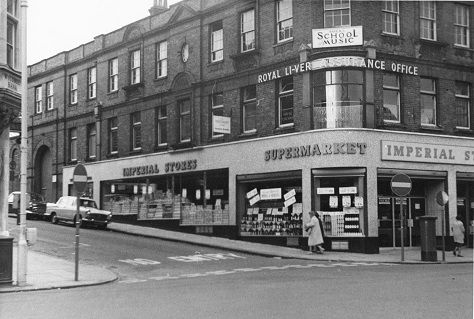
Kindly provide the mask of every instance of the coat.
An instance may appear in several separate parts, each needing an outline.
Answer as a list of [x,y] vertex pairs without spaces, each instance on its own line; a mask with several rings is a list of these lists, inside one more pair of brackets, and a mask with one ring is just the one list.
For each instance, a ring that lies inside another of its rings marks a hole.
[[310,228],[308,231],[309,236],[308,239],[308,246],[312,246],[319,245],[324,243],[322,230],[321,227],[319,220],[316,216],[313,216],[310,221],[306,224],[305,225],[306,228]]
[[462,244],[464,243],[464,233],[465,231],[463,223],[459,220],[456,220],[453,222],[452,229],[454,240],[454,242]]

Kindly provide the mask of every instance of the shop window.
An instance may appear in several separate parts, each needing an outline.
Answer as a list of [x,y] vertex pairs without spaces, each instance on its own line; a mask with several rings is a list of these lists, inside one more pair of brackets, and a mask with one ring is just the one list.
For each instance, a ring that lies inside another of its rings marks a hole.
[[131,128],[132,148],[134,150],[140,150],[142,145],[142,141],[141,126],[142,126],[141,119],[141,113],[139,112],[133,112],[131,116]]
[[399,22],[400,24],[399,9],[399,1],[397,0],[389,1],[391,0],[387,0],[382,2],[383,24],[383,32],[389,34],[400,35],[400,29]]
[[52,81],[46,83],[46,87],[47,99],[46,101],[47,105],[47,110],[52,110],[54,107],[54,82]]
[[364,79],[363,72],[358,70],[343,69],[339,70],[321,71],[313,73],[313,97],[314,103],[313,112],[315,128],[329,128],[352,127],[352,128],[363,127],[363,113],[364,109],[363,105],[364,93]]
[[220,133],[216,133],[214,130],[214,116],[223,116],[224,107],[223,102],[223,93],[221,92],[216,92],[218,93],[214,93],[210,96],[211,106],[211,119],[210,117],[211,122],[212,122],[210,126],[211,128],[211,138],[215,138],[223,136],[224,135]]
[[247,52],[255,49],[256,45],[255,44],[255,10],[251,9],[241,14],[241,39],[240,37],[241,45],[241,52]]
[[436,105],[436,82],[434,79],[426,78],[420,78],[420,98],[421,120],[421,124],[427,126],[435,126],[437,122]]
[[39,86],[35,87],[35,110],[36,114],[42,113],[43,109],[42,102],[42,86]]
[[293,88],[294,90],[293,83],[293,78],[291,75],[290,77],[286,77],[278,81],[278,90],[279,94],[278,99],[278,127],[292,126],[294,123],[294,111]]
[[108,64],[109,72],[109,78],[108,76],[109,82],[109,92],[114,92],[118,90],[118,58],[114,58],[114,59],[109,60]]
[[72,161],[76,161],[77,159],[77,128],[71,128],[69,131],[69,160]]
[[140,50],[136,50],[131,52],[130,57],[130,83],[131,85],[140,83],[141,81],[141,54]]
[[437,35],[436,34],[436,5],[435,1],[420,1],[420,35],[421,39],[436,40]]
[[[102,184],[104,210],[110,210],[115,215],[136,215],[138,220],[161,220],[172,219],[180,221],[180,225],[187,226],[202,226],[229,225],[228,178],[228,170],[223,170],[187,173],[163,176],[148,176],[127,182],[119,181],[107,181]],[[196,164],[192,159],[189,163],[193,168]],[[188,167],[189,161],[179,163]]]
[[114,118],[110,118],[108,121],[108,129],[109,153],[112,154],[116,154],[118,151],[118,119],[119,118],[115,117]]
[[319,214],[323,222],[324,229],[326,237],[353,237],[364,236],[365,202],[365,194],[364,190],[365,176],[361,176],[362,171],[358,170],[353,172],[349,170],[345,173],[328,171],[319,176],[319,169],[318,173],[314,173],[315,209]]
[[400,123],[400,86],[399,79],[398,75],[388,73],[384,73],[383,78],[383,118],[385,122]]
[[470,87],[469,83],[456,81],[455,98],[456,98],[455,105],[456,127],[463,129],[470,129]]
[[156,45],[156,78],[160,78],[168,76],[167,75],[167,45],[167,41],[162,41]]
[[455,4],[455,14],[454,31],[455,35],[454,44],[459,46],[466,47],[470,46],[469,40],[470,36],[469,31],[470,26],[469,23],[469,7],[465,5]]
[[293,13],[292,9],[293,1],[291,0],[278,0],[277,3],[277,22],[278,42],[286,41],[293,38]]
[[90,124],[87,128],[87,138],[88,142],[87,145],[88,158],[91,159],[96,158],[97,135],[95,122],[94,124]]
[[76,104],[77,104],[78,100],[78,82],[77,74],[71,74],[69,78],[69,101],[71,105]]
[[223,60],[223,30],[222,21],[221,21],[213,23],[210,27],[211,29],[211,62],[215,62]]
[[246,87],[242,89],[242,120],[243,118],[242,125],[243,125],[242,129],[244,133],[251,133],[256,132],[256,115],[257,111],[256,108],[257,104],[256,99],[256,85],[252,85]]
[[291,179],[287,177],[283,179],[277,176],[282,174],[280,172],[271,176],[266,175],[262,180],[249,178],[247,181],[245,176],[238,176],[238,198],[245,203],[240,208],[240,235],[245,237],[248,236],[282,236],[290,237],[303,235],[302,228],[303,212],[301,174],[293,172]]
[[350,16],[351,18],[350,5],[350,0],[324,0],[324,27],[327,28],[342,26],[351,26]]
[[179,127],[180,141],[181,143],[186,142],[190,142],[191,140],[191,103],[190,99],[184,99],[178,101],[179,118]]
[[87,72],[88,74],[88,99],[92,99],[96,98],[96,92],[97,88],[96,87],[96,82],[97,78],[96,77],[96,72],[97,68],[95,67],[91,67],[93,68],[89,68]]
[[157,108],[157,142],[158,146],[162,146],[167,145],[167,124],[168,120],[167,113],[167,107],[168,106],[164,105]]

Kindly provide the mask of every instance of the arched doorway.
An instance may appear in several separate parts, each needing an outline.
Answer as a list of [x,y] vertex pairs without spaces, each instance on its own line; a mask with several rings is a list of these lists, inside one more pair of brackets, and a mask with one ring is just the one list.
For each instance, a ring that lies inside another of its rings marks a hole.
[[50,149],[46,146],[41,146],[37,153],[34,168],[34,175],[33,192],[41,194],[48,202],[54,202],[55,200],[52,187],[52,160],[51,153]]

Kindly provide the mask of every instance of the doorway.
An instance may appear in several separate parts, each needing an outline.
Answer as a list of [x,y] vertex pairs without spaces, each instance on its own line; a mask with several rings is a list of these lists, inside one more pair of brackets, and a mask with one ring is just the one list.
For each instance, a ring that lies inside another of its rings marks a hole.
[[[401,223],[400,204],[401,200],[399,197],[379,196],[378,199],[378,222],[379,244],[380,247],[401,247]],[[419,217],[425,215],[425,197],[409,197],[407,198],[403,198],[402,207],[405,215],[404,222],[404,227],[403,242],[405,247],[420,246],[420,226]]]

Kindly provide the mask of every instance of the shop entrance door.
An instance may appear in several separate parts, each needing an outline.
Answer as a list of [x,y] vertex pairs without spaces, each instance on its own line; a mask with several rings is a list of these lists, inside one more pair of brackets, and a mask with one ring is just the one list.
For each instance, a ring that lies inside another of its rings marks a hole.
[[[379,240],[379,247],[401,247],[401,229],[400,198],[396,197],[390,197],[380,196],[378,203]],[[421,197],[410,197],[403,200],[403,208],[405,213],[404,230],[404,247],[420,246],[420,230],[419,217],[425,215],[425,199]]]

